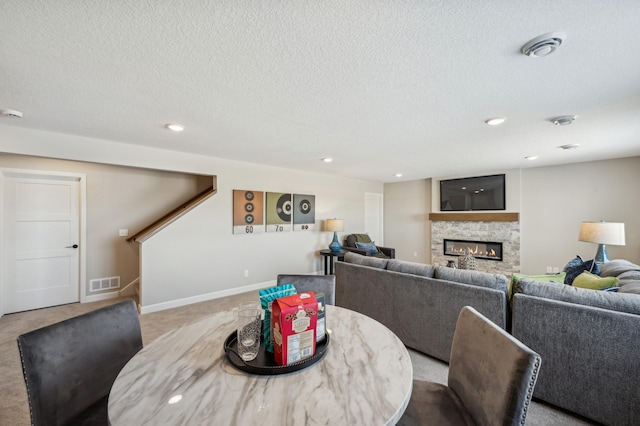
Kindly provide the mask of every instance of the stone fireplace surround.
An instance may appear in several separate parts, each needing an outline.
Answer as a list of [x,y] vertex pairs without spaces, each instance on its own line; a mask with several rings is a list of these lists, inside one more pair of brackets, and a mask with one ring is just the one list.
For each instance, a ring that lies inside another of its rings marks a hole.
[[444,255],[444,248],[443,243],[444,239],[457,240],[468,240],[494,242],[501,242],[503,246],[503,261],[497,261],[477,258],[477,270],[493,273],[499,273],[508,276],[520,272],[520,230],[518,213],[433,213],[428,216],[431,221],[431,241],[432,265],[446,265],[449,260],[454,260],[457,264],[458,256]]

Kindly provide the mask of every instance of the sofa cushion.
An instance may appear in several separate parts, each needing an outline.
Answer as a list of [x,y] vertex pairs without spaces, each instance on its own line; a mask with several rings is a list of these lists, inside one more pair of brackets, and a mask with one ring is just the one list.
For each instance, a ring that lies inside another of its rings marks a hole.
[[375,255],[378,254],[378,249],[375,244],[375,242],[366,243],[358,242],[356,240],[355,246],[356,244],[356,248],[360,249],[365,250],[371,255]]
[[513,274],[510,282],[508,295],[510,300],[517,282],[524,278],[529,278],[538,281],[545,282],[549,282],[564,283],[566,272],[561,272],[556,274],[534,275],[527,275],[516,273]]
[[640,294],[640,270],[631,270],[622,273],[617,276],[619,288],[619,292],[623,293]]
[[431,265],[404,261],[393,259],[388,261],[386,269],[392,271],[404,273],[432,278],[434,277],[434,267]]
[[566,274],[564,283],[570,285],[576,277],[584,271],[588,271],[594,274],[598,275],[600,272],[599,265],[592,260],[584,261],[579,255],[573,259],[566,264],[563,270]]
[[621,292],[615,292],[595,291],[552,282],[540,282],[525,278],[517,283],[514,292],[538,297],[591,306],[606,309],[640,315],[640,296],[629,294],[621,294]]
[[435,278],[466,284],[491,288],[503,291],[508,296],[508,279],[503,274],[495,274],[472,270],[464,270],[441,266],[436,266],[434,274]]
[[576,287],[595,290],[601,290],[606,289],[617,286],[618,280],[616,277],[600,277],[591,273],[584,271],[574,279],[572,285]]
[[385,269],[387,265],[388,259],[385,259],[376,257],[364,256],[357,253],[351,252],[345,253],[344,262],[367,266],[381,269]]
[[615,259],[600,265],[600,274],[598,274],[602,277],[617,277],[622,274],[631,271],[635,271],[640,273],[640,266],[633,263],[627,260],[621,259]]

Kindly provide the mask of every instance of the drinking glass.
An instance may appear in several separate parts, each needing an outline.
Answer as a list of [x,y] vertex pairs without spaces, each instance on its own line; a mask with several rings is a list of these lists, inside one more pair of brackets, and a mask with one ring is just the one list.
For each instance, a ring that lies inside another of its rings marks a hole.
[[262,332],[261,315],[261,310],[256,303],[245,303],[238,306],[237,329],[238,355],[245,361],[250,361],[256,358],[260,345],[260,337]]

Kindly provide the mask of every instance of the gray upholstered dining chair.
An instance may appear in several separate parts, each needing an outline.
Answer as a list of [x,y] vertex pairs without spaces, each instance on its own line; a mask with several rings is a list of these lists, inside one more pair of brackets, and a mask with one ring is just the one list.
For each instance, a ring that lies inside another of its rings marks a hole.
[[109,392],[117,376],[126,363],[143,347],[138,313],[134,301],[130,299],[70,319],[23,334],[17,337],[33,425],[108,425],[107,407]]
[[399,425],[524,425],[541,364],[540,356],[469,306],[464,306],[459,315],[453,339],[448,376],[448,386],[436,383],[414,380],[411,399]]
[[298,292],[314,291],[319,292],[323,292],[325,295],[325,303],[331,305],[335,305],[335,275],[300,275],[282,274],[277,276],[277,285],[288,284],[293,284]]

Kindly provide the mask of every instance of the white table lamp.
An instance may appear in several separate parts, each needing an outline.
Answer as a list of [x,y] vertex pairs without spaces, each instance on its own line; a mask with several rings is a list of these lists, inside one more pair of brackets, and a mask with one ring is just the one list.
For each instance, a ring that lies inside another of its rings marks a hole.
[[624,223],[602,222],[582,222],[579,235],[579,241],[589,242],[598,244],[598,248],[594,259],[596,263],[601,264],[609,261],[606,245],[625,245],[625,238]]
[[330,250],[336,252],[340,251],[342,247],[338,239],[337,232],[342,232],[344,229],[344,220],[340,219],[326,219],[326,231],[333,231],[334,233],[332,242],[328,245]]

